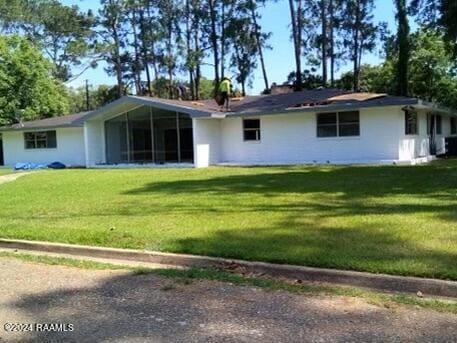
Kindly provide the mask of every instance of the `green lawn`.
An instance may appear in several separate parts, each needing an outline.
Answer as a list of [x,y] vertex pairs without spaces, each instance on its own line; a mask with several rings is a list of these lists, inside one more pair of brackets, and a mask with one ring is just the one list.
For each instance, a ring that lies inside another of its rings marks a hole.
[[128,248],[139,248],[325,267],[443,278],[457,280],[457,160],[416,167],[289,167],[130,170],[81,170],[41,171],[0,186],[0,237],[31,239]]
[[14,173],[14,170],[10,168],[2,167],[0,167],[0,176]]

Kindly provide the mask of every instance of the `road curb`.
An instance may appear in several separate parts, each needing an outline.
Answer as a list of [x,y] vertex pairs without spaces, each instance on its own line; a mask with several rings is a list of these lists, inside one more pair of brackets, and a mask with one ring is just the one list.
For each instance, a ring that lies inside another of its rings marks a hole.
[[328,269],[260,262],[252,262],[240,260],[219,258],[184,254],[164,253],[160,252],[85,246],[35,241],[0,239],[1,248],[35,251],[118,260],[124,260],[175,266],[203,268],[219,268],[240,271],[248,273],[259,274],[296,280],[331,283],[342,285],[346,285],[369,288],[383,291],[413,293],[421,292],[425,295],[457,298],[457,282],[444,280],[396,276],[390,275]]

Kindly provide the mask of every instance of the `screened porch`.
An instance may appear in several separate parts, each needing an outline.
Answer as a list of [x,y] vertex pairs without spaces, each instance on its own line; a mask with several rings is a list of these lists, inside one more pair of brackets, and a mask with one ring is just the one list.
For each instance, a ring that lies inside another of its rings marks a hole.
[[193,142],[192,121],[188,114],[153,108],[146,106],[142,106],[108,120],[104,124],[105,134],[106,164],[154,164],[177,163],[193,163]]

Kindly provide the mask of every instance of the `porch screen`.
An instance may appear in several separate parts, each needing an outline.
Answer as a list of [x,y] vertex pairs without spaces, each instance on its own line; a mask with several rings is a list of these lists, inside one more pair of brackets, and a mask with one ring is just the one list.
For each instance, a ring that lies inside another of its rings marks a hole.
[[193,163],[193,147],[192,124],[191,118],[187,115],[170,111],[155,109],[147,107],[142,107],[116,117],[105,122],[107,164],[128,163],[181,163],[185,162],[189,163]]

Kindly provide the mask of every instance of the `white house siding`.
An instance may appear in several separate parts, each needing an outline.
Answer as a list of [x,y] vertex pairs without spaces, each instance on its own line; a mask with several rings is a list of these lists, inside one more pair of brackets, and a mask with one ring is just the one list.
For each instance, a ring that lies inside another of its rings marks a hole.
[[418,135],[405,135],[405,126],[406,124],[403,111],[401,113],[401,117],[402,121],[400,126],[401,128],[401,137],[399,143],[399,160],[403,162],[413,162],[417,159],[429,157],[430,146],[430,142],[427,130],[427,113],[422,111],[418,113]]
[[220,163],[220,147],[221,125],[221,120],[217,119],[198,119],[194,118],[192,121],[193,127],[194,155],[194,164],[196,168],[207,167],[210,165]]
[[243,142],[242,119],[237,118],[224,119],[221,123],[221,152],[218,159],[220,163],[237,164],[283,164],[306,163],[368,163],[390,161],[395,161],[399,159],[399,149],[398,144],[402,127],[399,123],[404,119],[400,107],[390,107],[379,109],[364,109],[360,111],[360,137],[324,138],[317,138],[317,132],[316,113],[291,114],[264,116],[259,117],[261,122],[261,142]]
[[445,115],[442,115],[442,134],[440,135],[436,135],[436,141],[437,153],[438,155],[447,153],[446,152],[445,145],[445,138],[451,136],[451,134],[450,117]]
[[9,166],[13,166],[17,163],[24,162],[30,162],[40,164],[48,164],[57,161],[61,162],[67,165],[78,166],[85,166],[85,153],[83,127],[79,128],[62,128],[56,129],[57,148],[49,149],[25,149],[24,138],[24,132],[43,131],[49,130],[41,130],[13,131],[3,133],[4,157],[5,165]]
[[88,121],[84,124],[85,142],[86,149],[85,156],[86,158],[85,163],[87,167],[93,167],[99,164],[102,164],[106,162],[105,145],[105,139],[104,122],[99,120],[93,121]]

